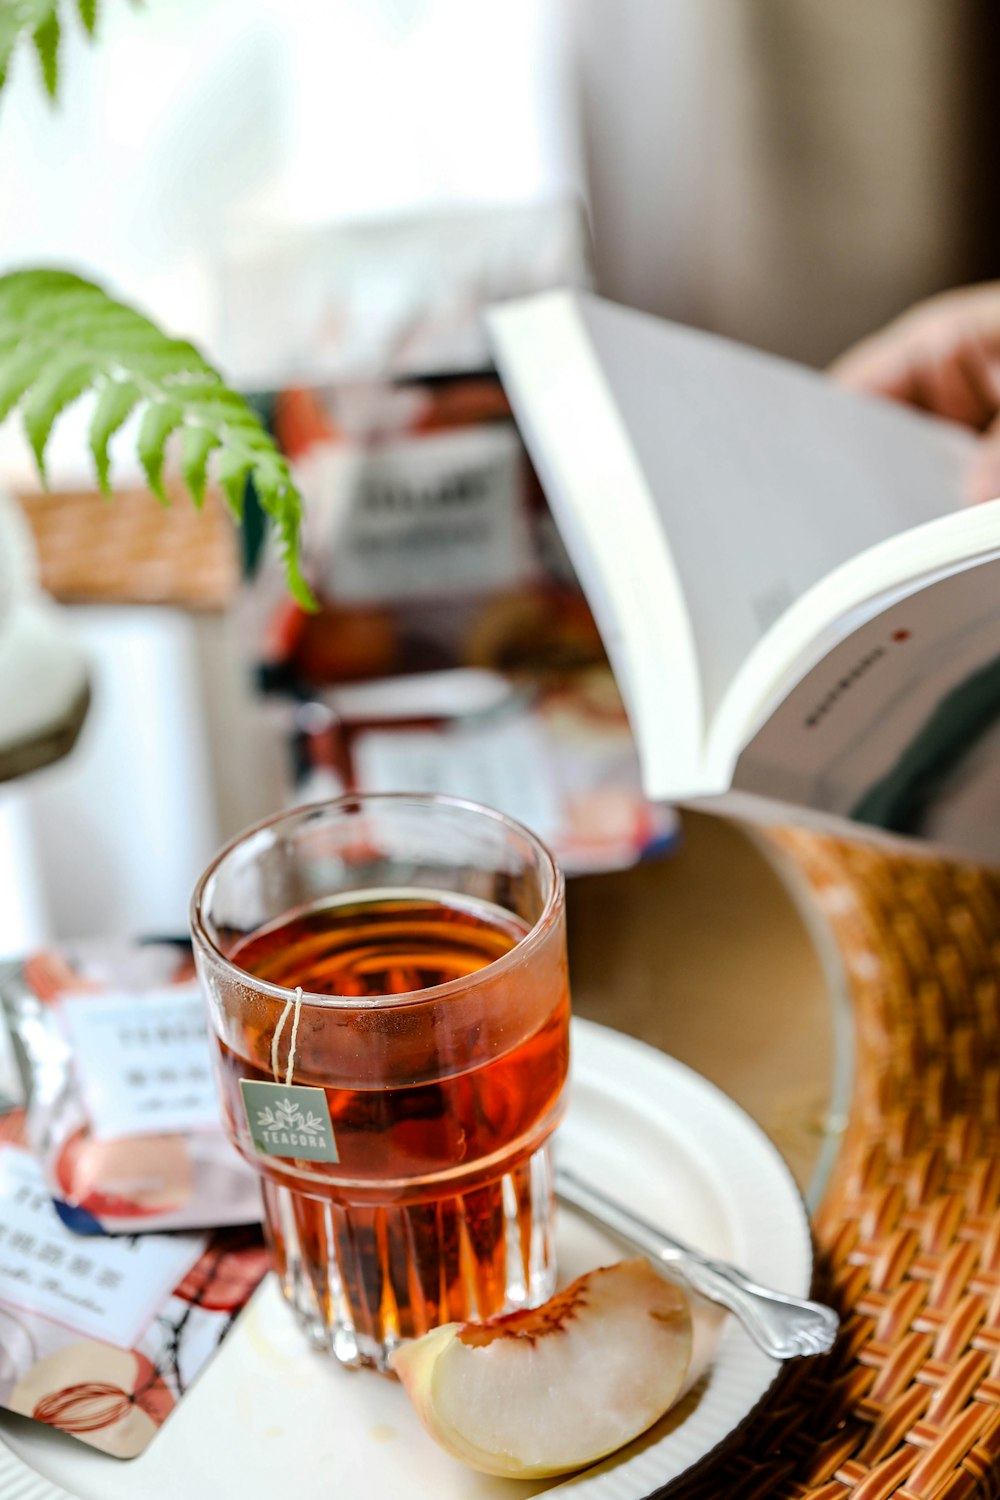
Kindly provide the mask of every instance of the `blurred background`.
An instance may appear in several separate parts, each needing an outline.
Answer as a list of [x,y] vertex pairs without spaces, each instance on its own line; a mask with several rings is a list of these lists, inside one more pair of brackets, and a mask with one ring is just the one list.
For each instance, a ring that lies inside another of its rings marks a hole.
[[[0,786],[0,953],[50,938],[181,931],[193,877],[222,838],[287,802],[357,784],[442,786],[503,803],[549,835],[572,871],[606,870],[669,851],[676,830],[670,811],[643,804],[627,728],[590,618],[514,435],[479,332],[478,309],[492,297],[565,282],[819,366],[923,295],[1000,271],[995,121],[1000,19],[985,0],[532,0],[151,0],[141,9],[107,0],[96,46],[67,26],[59,105],[45,102],[30,54],[18,57],[0,111],[0,268],[53,263],[83,271],[198,343],[254,399],[301,470],[310,509],[308,543],[325,608],[316,622],[290,612],[253,523],[240,538],[213,507],[198,519],[183,502],[164,514],[145,495],[123,439],[115,506],[96,499],[76,413],[63,419],[52,446],[52,496],[40,500],[15,423],[0,429],[0,484],[24,506],[46,590],[63,602],[90,676],[91,709],[70,755]],[[475,476],[484,519],[462,538],[436,514],[420,533],[389,518],[392,496],[448,498]],[[442,580],[429,560],[445,543],[458,562]],[[410,673],[433,674],[407,695]]]

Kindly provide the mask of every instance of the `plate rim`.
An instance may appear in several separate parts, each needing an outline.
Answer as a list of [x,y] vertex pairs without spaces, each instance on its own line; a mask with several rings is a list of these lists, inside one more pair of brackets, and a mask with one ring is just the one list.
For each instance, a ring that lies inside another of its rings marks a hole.
[[[791,1289],[809,1296],[815,1276],[815,1251],[805,1200],[785,1159],[760,1125],[720,1087],[694,1069],[651,1044],[589,1018],[572,1017],[571,1054],[579,1042],[596,1057],[598,1048],[618,1054],[643,1070],[669,1077],[689,1088],[769,1159],[775,1183],[780,1182],[789,1207],[794,1208],[803,1260],[800,1268],[805,1285]],[[754,1390],[746,1390],[739,1415],[713,1442],[674,1473],[658,1476],[650,1490],[644,1477],[641,1490],[617,1490],[629,1500],[657,1500],[682,1478],[689,1479],[737,1438],[767,1397],[782,1374],[782,1363],[768,1358],[750,1344],[749,1338],[730,1316],[725,1325],[710,1369],[715,1372],[722,1370],[723,1390],[716,1386],[715,1399],[724,1399],[729,1381],[742,1382],[754,1378]],[[78,1496],[36,1469],[0,1436],[0,1492],[12,1500],[81,1500]],[[626,1479],[621,1466],[610,1459],[554,1485],[547,1493],[570,1496],[575,1493],[585,1500],[593,1487],[595,1500],[602,1500],[600,1480],[613,1472]],[[655,1454],[658,1444],[654,1444],[636,1457]]]
[[[641,1069],[651,1068],[662,1076],[668,1075],[693,1091],[757,1149],[787,1197],[787,1208],[794,1209],[799,1248],[802,1258],[800,1284],[783,1288],[803,1297],[811,1295],[816,1277],[816,1255],[810,1220],[804,1196],[787,1162],[761,1125],[723,1089],[695,1069],[652,1044],[588,1018],[573,1017],[574,1033],[590,1037],[589,1046],[608,1048],[633,1061]],[[723,1329],[711,1369],[720,1369],[719,1355],[725,1353],[725,1365],[740,1357],[751,1373],[757,1372],[756,1390],[747,1396],[742,1411],[719,1437],[686,1465],[667,1475],[661,1475],[650,1488],[628,1491],[628,1500],[657,1500],[683,1479],[688,1480],[737,1439],[782,1376],[784,1364],[762,1354],[730,1315]],[[589,1479],[622,1470],[612,1457],[552,1488],[550,1494],[580,1494],[580,1500],[589,1500]],[[734,1362],[730,1378],[737,1379],[739,1372]],[[596,1487],[593,1500],[605,1500]],[[790,1221],[783,1229],[787,1234],[793,1226]]]

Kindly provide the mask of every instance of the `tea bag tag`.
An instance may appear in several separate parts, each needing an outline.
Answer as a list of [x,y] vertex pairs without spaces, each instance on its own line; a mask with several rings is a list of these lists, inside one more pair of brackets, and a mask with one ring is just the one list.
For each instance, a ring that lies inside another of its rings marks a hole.
[[262,1155],[335,1163],[340,1160],[324,1089],[316,1087],[245,1079],[239,1081],[247,1123],[255,1150]]
[[[303,996],[302,986],[297,986],[293,997],[286,1002],[272,1038],[271,1053],[273,1083],[244,1079],[240,1080],[245,1115],[255,1149],[260,1154],[304,1160],[339,1162],[339,1157],[325,1094],[321,1088],[292,1083]],[[284,1082],[280,1078],[279,1043],[290,1012],[293,1018]]]

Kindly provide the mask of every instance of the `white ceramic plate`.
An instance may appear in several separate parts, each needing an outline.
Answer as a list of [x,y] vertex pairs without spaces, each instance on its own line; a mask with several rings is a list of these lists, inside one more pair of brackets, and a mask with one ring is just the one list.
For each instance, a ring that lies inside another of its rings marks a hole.
[[[643,1438],[601,1465],[567,1480],[520,1482],[477,1475],[449,1457],[424,1433],[398,1384],[369,1373],[344,1370],[308,1350],[270,1277],[250,1304],[220,1353],[144,1455],[130,1463],[110,1459],[38,1424],[6,1414],[0,1422],[0,1494],[7,1500],[167,1500],[215,1500],[228,1493],[246,1500],[328,1500],[332,1494],[361,1495],[372,1500],[523,1500],[555,1488],[569,1500],[642,1500],[709,1454],[744,1421],[772,1385],[779,1367],[755,1348],[733,1319],[705,1306],[697,1307],[693,1386],[680,1404]],[[811,1241],[804,1207],[788,1169],[760,1129],[715,1086],[658,1051],[591,1022],[573,1020],[573,1098],[556,1149],[583,1176],[711,1254],[730,1258],[753,1277],[789,1293],[807,1295],[812,1275]],[[562,1211],[557,1236],[561,1281],[622,1256],[622,1249],[570,1213]]]

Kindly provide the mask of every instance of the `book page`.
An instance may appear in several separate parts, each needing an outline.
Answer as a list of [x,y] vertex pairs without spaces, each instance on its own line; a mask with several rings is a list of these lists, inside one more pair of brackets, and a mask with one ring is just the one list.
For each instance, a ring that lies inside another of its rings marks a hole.
[[[974,439],[952,426],[840,390],[823,376],[769,356],[581,294],[554,293],[495,308],[489,318],[498,367],[600,626],[635,726],[648,786],[684,796],[669,717],[683,715],[674,663],[678,652],[695,649],[703,733],[742,663],[776,620],[828,572],[900,531],[946,515],[962,502],[963,471]],[[689,627],[685,640],[640,626],[657,595],[669,595],[680,580]],[[655,721],[648,699],[660,699],[660,719]]]
[[645,777],[654,760],[676,792],[701,790],[701,760],[705,731],[696,649],[682,584],[658,510],[625,429],[614,396],[598,364],[585,327],[569,294],[561,294],[506,303],[491,310],[488,319],[491,343],[521,431],[602,635],[637,743]]
[[952,572],[864,618],[802,678],[741,753],[733,780],[733,789],[805,807],[1000,861],[1000,557],[996,556]]
[[705,755],[706,787],[718,791],[730,785],[739,752],[790,691],[857,623],[892,603],[886,579],[906,579],[895,591],[902,597],[928,585],[938,577],[995,553],[1000,545],[1000,499],[966,507],[896,535],[851,558],[808,589],[755,646],[736,675],[713,719]]
[[710,716],[739,666],[768,628],[814,583],[847,559],[896,533],[952,511],[963,502],[963,472],[973,440],[959,430],[892,405],[846,392],[815,372],[697,331],[675,326],[589,297],[575,299],[655,500],[683,586],[698,648],[706,711]]

